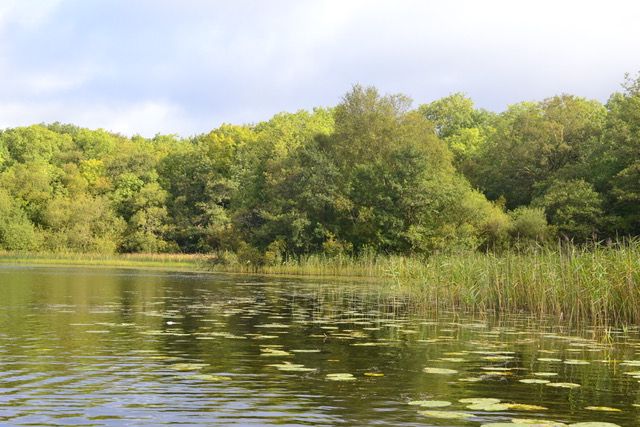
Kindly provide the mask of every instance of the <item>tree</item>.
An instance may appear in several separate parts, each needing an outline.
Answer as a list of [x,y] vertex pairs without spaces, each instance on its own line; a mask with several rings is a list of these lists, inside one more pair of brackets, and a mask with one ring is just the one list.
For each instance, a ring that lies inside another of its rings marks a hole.
[[569,181],[557,181],[552,184],[543,195],[533,200],[533,206],[543,208],[550,223],[556,227],[559,234],[567,238],[582,242],[592,239],[598,235],[603,215],[602,200],[601,196],[594,190],[592,185],[582,180],[573,180]]

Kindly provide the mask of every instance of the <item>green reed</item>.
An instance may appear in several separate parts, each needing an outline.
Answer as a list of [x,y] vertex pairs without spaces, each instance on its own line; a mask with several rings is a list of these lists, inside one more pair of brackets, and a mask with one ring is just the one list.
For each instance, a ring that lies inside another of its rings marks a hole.
[[200,254],[175,254],[153,253],[118,254],[92,254],[67,252],[69,253],[15,252],[0,251],[0,264],[47,265],[70,265],[89,266],[122,267],[167,268],[190,269],[203,269],[207,263],[208,257]]
[[413,302],[424,307],[471,312],[528,313],[542,317],[551,316],[574,322],[587,322],[602,325],[640,322],[640,241],[632,240],[607,246],[599,245],[578,246],[567,244],[505,251],[500,253],[467,252],[458,254],[434,255],[427,258],[368,255],[357,259],[345,256],[331,257],[314,255],[269,266],[231,265],[213,267],[217,270],[271,274],[362,277],[380,279],[392,285],[398,294],[408,295]]
[[512,249],[499,253],[466,252],[455,254],[437,254],[425,258],[366,254],[359,257],[314,255],[288,260],[270,265],[257,266],[244,263],[215,263],[216,256],[180,254],[134,254],[100,255],[69,253],[32,253],[0,252],[0,263],[126,267],[144,267],[268,274],[346,277],[378,282],[385,290],[400,298],[410,301],[412,305],[426,309],[455,310],[479,313],[526,313],[541,317],[551,316],[568,321],[601,325],[636,323],[640,321],[640,240],[631,240],[608,245],[579,246],[568,244]]

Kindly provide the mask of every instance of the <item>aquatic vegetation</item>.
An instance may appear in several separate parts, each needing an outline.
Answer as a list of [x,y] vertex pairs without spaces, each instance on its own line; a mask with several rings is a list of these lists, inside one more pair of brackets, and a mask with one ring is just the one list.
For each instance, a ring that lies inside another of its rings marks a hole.
[[567,426],[567,424],[560,422],[552,420],[540,419],[526,419],[514,418],[510,421],[515,424],[523,424],[529,427],[563,427]]
[[537,379],[520,379],[519,382],[527,384],[546,384],[550,382],[549,380]]
[[569,365],[586,365],[590,364],[590,362],[583,360],[567,359],[569,360],[566,360],[562,363]]
[[451,402],[447,401],[431,400],[418,400],[414,401],[409,401],[408,404],[409,405],[419,406],[423,408],[431,408],[446,407],[451,405]]
[[[201,276],[193,287],[181,276],[160,287],[147,286],[150,277],[145,275],[141,287],[121,286],[112,294],[107,286],[97,288],[106,295],[82,292],[60,297],[64,304],[42,303],[27,316],[29,328],[0,318],[0,379],[30,406],[35,394],[50,389],[54,398],[68,392],[96,393],[98,404],[122,409],[101,392],[107,383],[125,391],[139,382],[139,416],[148,416],[158,394],[174,396],[176,401],[184,402],[184,411],[171,403],[163,404],[175,414],[187,414],[194,420],[211,420],[211,413],[229,415],[228,404],[250,405],[259,411],[268,406],[290,408],[297,420],[314,424],[322,417],[349,417],[364,425],[375,423],[397,425],[403,419],[441,425],[490,425],[564,427],[571,422],[598,418],[624,425],[633,425],[640,409],[636,400],[640,371],[634,362],[640,353],[640,326],[576,328],[551,318],[544,322],[530,315],[491,316],[458,312],[426,313],[393,291],[377,285],[326,283],[289,278],[260,282],[245,278],[247,286],[238,286],[235,278],[227,283]],[[6,309],[16,297],[0,286],[0,309]],[[209,410],[193,416],[189,409],[203,404],[204,397]],[[30,335],[33,323],[47,332],[46,338]],[[105,330],[98,341],[85,330]],[[268,413],[257,417],[266,424],[275,419]],[[33,285],[20,301],[31,301]],[[88,414],[79,411],[77,416],[90,425]],[[66,353],[67,345],[82,351]],[[587,361],[574,366],[563,361]],[[62,346],[52,336],[70,343]],[[65,378],[92,379],[66,382]],[[47,379],[63,379],[47,385]],[[121,288],[128,300],[124,306]],[[51,279],[58,284],[60,274]],[[123,322],[123,306],[128,312]],[[545,355],[555,361],[540,360]]]
[[285,362],[277,364],[270,364],[266,366],[274,367],[281,371],[290,372],[313,372],[318,370],[315,368],[310,368],[306,367],[302,364],[296,364],[288,362]]
[[[392,286],[395,295],[410,298],[412,304],[425,309],[452,310],[471,312],[529,313],[540,318],[552,316],[577,323],[601,325],[640,323],[640,312],[636,309],[640,304],[640,241],[632,240],[608,246],[573,246],[569,244],[556,247],[551,246],[532,248],[525,251],[509,250],[499,253],[462,252],[453,255],[434,254],[428,258],[377,255],[357,258],[310,255],[278,264],[259,267],[261,273],[327,276],[365,277],[374,278],[383,285]],[[242,270],[243,266],[234,266],[231,270]],[[549,357],[548,362],[563,362]]]
[[608,422],[580,422],[578,423],[570,424],[569,427],[621,427],[617,424],[616,424]]
[[331,373],[326,375],[326,379],[328,380],[335,381],[354,381],[357,379],[352,375],[354,374],[346,373]]
[[510,409],[510,405],[506,403],[477,403],[471,404],[466,406],[466,408],[471,410],[478,411],[486,411],[490,412],[505,411]]
[[501,400],[500,399],[492,398],[465,398],[457,400],[462,403],[473,404],[496,404],[501,402]]
[[472,417],[473,415],[468,413],[462,412],[453,411],[431,410],[422,410],[417,412],[419,414],[428,417],[443,419],[467,419]]
[[270,357],[283,357],[292,356],[290,355],[292,354],[287,351],[282,350],[275,348],[271,348],[267,347],[265,348],[261,348],[261,356]]
[[509,403],[509,409],[520,411],[540,411],[547,410],[548,408],[538,405],[527,404],[517,403]]
[[422,370],[426,373],[435,374],[448,375],[457,374],[458,372],[457,370],[444,368],[426,367]]
[[572,389],[581,387],[581,385],[580,384],[564,382],[558,382],[556,383],[550,383],[544,384],[547,386],[557,388],[563,388]]
[[616,408],[604,406],[588,406],[583,409],[595,411],[610,412],[620,412],[623,410]]

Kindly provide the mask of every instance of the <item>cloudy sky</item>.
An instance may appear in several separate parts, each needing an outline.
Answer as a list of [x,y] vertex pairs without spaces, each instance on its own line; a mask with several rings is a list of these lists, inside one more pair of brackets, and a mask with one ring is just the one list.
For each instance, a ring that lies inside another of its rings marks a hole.
[[471,96],[479,106],[496,111],[521,100],[535,100],[565,92],[605,101],[610,93],[619,89],[625,72],[640,71],[640,1],[509,0],[497,1],[325,0],[1,0],[0,5],[0,128],[43,122],[59,121],[131,134],[175,133],[186,136],[209,130],[224,122],[247,123],[267,119],[276,112],[336,104],[353,83],[377,86],[383,93],[408,93],[418,105],[460,90]]

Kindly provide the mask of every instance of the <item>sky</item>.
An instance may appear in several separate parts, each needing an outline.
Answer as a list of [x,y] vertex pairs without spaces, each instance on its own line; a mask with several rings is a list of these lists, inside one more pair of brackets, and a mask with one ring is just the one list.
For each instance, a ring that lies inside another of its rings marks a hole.
[[620,90],[625,74],[640,72],[640,1],[626,0],[485,0],[479,1],[343,0],[1,0],[0,5],[0,128],[58,121],[132,135],[152,136],[158,133],[188,136],[208,131],[224,123],[244,124],[266,120],[278,112],[336,105],[353,84],[374,85],[383,93],[403,93],[412,97],[416,106],[456,92],[464,92],[480,107],[500,112],[509,104],[567,93],[605,101],[611,93]]

